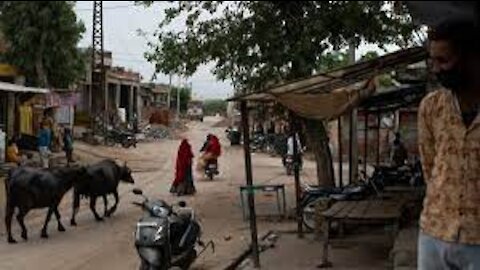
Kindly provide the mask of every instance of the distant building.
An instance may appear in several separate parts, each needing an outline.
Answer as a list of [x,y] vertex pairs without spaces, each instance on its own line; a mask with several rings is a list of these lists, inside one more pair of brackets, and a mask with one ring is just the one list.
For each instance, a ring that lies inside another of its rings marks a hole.
[[[116,113],[119,108],[125,109],[127,121],[133,120],[134,115],[140,116],[141,112],[141,103],[140,84],[142,77],[138,72],[128,70],[123,67],[116,67],[112,66],[112,52],[104,52],[105,78],[105,82],[107,90],[107,108],[110,113]],[[104,92],[92,92],[92,84],[91,59],[89,56],[86,62],[86,72],[85,76],[78,86],[81,96],[77,111],[85,113],[91,116],[95,114],[103,114],[105,107]],[[88,53],[86,55],[91,56]]]
[[154,84],[154,86],[152,90],[154,106],[157,107],[168,107],[169,105],[169,100],[168,102],[169,94],[169,86],[165,84]]
[[[22,133],[30,135],[35,134],[36,129],[42,116],[46,101],[45,94],[50,92],[49,90],[32,87],[25,87],[25,77],[21,74],[17,68],[7,63],[0,63],[0,130],[6,133],[7,137],[11,137]],[[4,41],[2,33],[0,31],[0,54],[4,53],[8,50],[8,46]]]

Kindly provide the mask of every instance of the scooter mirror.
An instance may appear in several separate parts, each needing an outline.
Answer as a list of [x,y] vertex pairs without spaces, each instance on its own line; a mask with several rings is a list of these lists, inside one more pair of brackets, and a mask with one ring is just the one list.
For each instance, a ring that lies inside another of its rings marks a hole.
[[181,201],[177,204],[181,207],[186,207],[187,205],[185,201]]
[[143,195],[143,191],[140,189],[136,188],[131,191],[136,195]]

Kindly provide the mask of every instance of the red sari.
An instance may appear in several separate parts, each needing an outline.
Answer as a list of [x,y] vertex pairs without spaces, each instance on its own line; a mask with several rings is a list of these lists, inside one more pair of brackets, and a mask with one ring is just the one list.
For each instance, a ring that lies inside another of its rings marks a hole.
[[207,144],[204,150],[204,153],[200,156],[198,161],[197,164],[197,170],[200,174],[204,171],[206,166],[210,160],[217,160],[218,158],[221,154],[221,147],[219,139],[214,135],[210,134],[209,135],[209,136]]
[[176,163],[176,167],[175,178],[171,187],[170,192],[179,195],[184,195],[191,194],[195,193],[195,187],[194,187],[192,170],[193,158],[194,157],[191,146],[185,138],[179,146]]
[[221,146],[218,137],[217,137],[214,135],[209,135],[211,136],[209,142],[209,143],[205,152],[208,153],[210,153],[213,157],[218,158],[221,154]]

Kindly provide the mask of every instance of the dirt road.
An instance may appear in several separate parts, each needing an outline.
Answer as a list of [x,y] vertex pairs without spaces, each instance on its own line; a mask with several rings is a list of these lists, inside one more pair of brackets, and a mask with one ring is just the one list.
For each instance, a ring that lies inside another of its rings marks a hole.
[[[67,232],[57,232],[53,217],[49,228],[50,238],[46,240],[40,238],[39,233],[47,210],[35,211],[27,216],[26,221],[30,239],[26,242],[20,241],[15,245],[8,245],[5,240],[5,232],[3,223],[1,227],[0,258],[0,269],[49,269],[53,270],[78,269],[136,269],[139,263],[133,243],[133,234],[135,223],[141,214],[139,210],[129,203],[136,198],[130,191],[134,186],[123,184],[120,188],[120,207],[113,217],[103,222],[95,222],[86,201],[82,202],[81,210],[77,219],[78,227],[67,226]],[[228,146],[223,128],[211,129],[214,119],[207,119],[205,123],[191,123],[185,136],[190,140],[197,154],[207,133],[212,131],[222,137],[224,153],[220,160],[221,175],[211,182],[198,175],[195,176],[197,193],[194,197],[181,197],[191,206],[195,208],[203,226],[205,240],[214,240],[216,244],[216,253],[212,255],[208,252],[196,261],[194,269],[222,269],[231,260],[245,249],[249,242],[248,222],[243,222],[239,200],[238,187],[245,183],[244,177],[243,152],[241,148]],[[168,193],[173,174],[174,163],[179,140],[165,140],[160,142],[139,144],[137,149],[108,148],[100,146],[93,147],[77,143],[76,152],[92,162],[105,157],[112,157],[127,161],[135,173],[136,187],[142,188],[146,194],[173,202],[181,199]],[[255,165],[254,178],[255,183],[273,182],[286,184],[288,191],[288,206],[293,208],[293,181],[286,177],[278,159],[255,154],[252,161]],[[259,195],[259,213],[275,212],[275,197]],[[71,212],[71,194],[67,194],[62,203],[61,212],[64,225],[68,225]],[[261,219],[258,224],[260,233],[284,225]],[[313,179],[313,171],[310,164],[306,164],[307,168],[304,172],[304,179]],[[14,220],[14,229],[15,237],[20,240],[18,224]],[[96,208],[100,209],[102,204],[98,203]]]

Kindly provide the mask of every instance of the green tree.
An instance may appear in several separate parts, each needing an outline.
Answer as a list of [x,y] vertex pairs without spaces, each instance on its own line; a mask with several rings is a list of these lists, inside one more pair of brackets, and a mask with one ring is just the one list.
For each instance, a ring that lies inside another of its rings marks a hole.
[[[165,73],[174,72],[189,76],[193,74],[199,65],[212,61],[216,64],[213,72],[219,80],[232,80],[235,90],[243,93],[258,90],[279,82],[309,76],[316,71],[328,68],[329,64],[322,68],[322,57],[326,51],[345,48],[352,41],[357,47],[362,41],[381,45],[394,43],[400,46],[408,46],[413,28],[408,16],[394,14],[392,2],[374,1],[241,1],[226,2],[220,1],[178,1],[165,10],[165,16],[154,36],[159,40],[149,44],[152,50],[145,54],[147,60],[155,63],[157,72]],[[317,121],[304,121],[308,141],[316,156],[318,180],[320,184],[331,185],[333,177],[325,123]],[[186,29],[181,31],[165,30],[169,24],[185,18]],[[147,5],[153,2],[142,2]]]
[[361,60],[369,60],[374,59],[380,56],[379,55],[376,51],[369,51],[365,53],[361,58]]
[[217,113],[220,114],[225,114],[227,110],[227,103],[225,100],[221,99],[208,99],[210,100],[205,100],[204,105],[204,114],[207,115],[216,115]]
[[348,53],[344,52],[338,52],[334,51],[332,52],[328,52],[321,55],[316,68],[319,72],[326,72],[333,69],[338,68],[340,68],[348,65],[349,63],[349,58]]
[[[394,86],[393,80],[391,74],[380,74],[378,78],[378,82],[380,87],[387,88]],[[375,51],[367,51],[360,59],[361,61],[365,61],[377,58],[379,57],[379,54]]]
[[183,87],[181,88],[176,87],[172,87],[171,91],[170,100],[170,108],[177,108],[177,91],[180,91],[180,110],[182,113],[186,112],[188,108],[188,104],[191,100],[191,95],[192,92],[190,88]]
[[0,28],[7,43],[7,50],[3,56],[5,60],[19,68],[22,73],[26,76],[28,84],[46,87],[67,88],[81,76],[85,68],[84,59],[77,45],[85,29],[83,24],[79,22],[73,9],[75,3],[71,1],[1,1],[0,6]]

